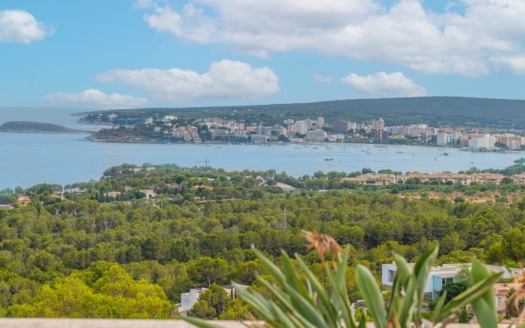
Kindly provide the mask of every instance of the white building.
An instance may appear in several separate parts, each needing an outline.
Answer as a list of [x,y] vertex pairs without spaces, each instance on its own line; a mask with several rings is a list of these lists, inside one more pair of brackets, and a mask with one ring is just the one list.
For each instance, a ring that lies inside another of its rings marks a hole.
[[298,121],[294,123],[293,128],[293,132],[303,134],[305,134],[308,128],[308,127],[305,121]]
[[181,293],[181,303],[179,308],[179,312],[182,314],[186,314],[188,311],[192,309],[194,305],[198,300],[201,293],[205,292],[209,288],[199,288],[195,289],[191,289],[188,293]]
[[162,120],[164,121],[168,121],[177,120],[177,116],[171,115],[165,115]]
[[483,148],[487,149],[494,148],[495,146],[496,141],[496,137],[488,134],[484,135],[485,136],[475,138],[471,138],[470,145],[473,148],[479,149]]
[[259,135],[270,136],[271,134],[271,130],[272,128],[270,127],[259,125],[256,128],[256,134]]
[[437,138],[437,145],[440,146],[445,146],[448,142],[448,137],[447,133],[438,133]]
[[[202,288],[190,289],[190,291],[186,293],[181,293],[181,301],[180,305],[178,309],[181,315],[186,315],[188,311],[192,309],[194,305],[198,302],[200,295],[209,289],[204,287]],[[236,291],[232,285],[225,285],[227,286],[222,286],[230,298],[233,299],[236,297]],[[241,289],[246,289],[250,286],[244,285],[238,285]]]
[[324,130],[320,129],[315,129],[317,130],[310,131],[306,131],[306,141],[311,142],[320,142],[324,141],[326,137],[326,133]]

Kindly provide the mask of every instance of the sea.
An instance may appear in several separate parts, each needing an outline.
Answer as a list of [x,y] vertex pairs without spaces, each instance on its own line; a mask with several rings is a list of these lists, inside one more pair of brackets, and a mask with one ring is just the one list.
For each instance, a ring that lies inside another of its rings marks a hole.
[[[236,144],[133,144],[94,142],[84,140],[90,133],[70,134],[0,133],[0,189],[20,187],[27,188],[44,182],[63,185],[100,179],[107,168],[125,163],[140,165],[147,163],[156,164],[174,164],[184,167],[205,167],[222,168],[227,171],[242,170],[264,171],[272,169],[297,177],[313,174],[318,171],[327,172],[333,171],[349,173],[367,168],[376,171],[383,169],[391,169],[395,171],[433,173],[446,171],[456,172],[474,167],[481,169],[493,168],[501,169],[513,164],[514,160],[525,157],[524,152],[494,153],[461,151],[456,149],[429,147],[388,146],[353,144],[274,144],[270,145]],[[70,115],[87,110],[56,108],[0,108],[0,124],[9,121],[33,121],[57,124],[84,131],[97,131],[101,126],[76,123],[80,117]]]

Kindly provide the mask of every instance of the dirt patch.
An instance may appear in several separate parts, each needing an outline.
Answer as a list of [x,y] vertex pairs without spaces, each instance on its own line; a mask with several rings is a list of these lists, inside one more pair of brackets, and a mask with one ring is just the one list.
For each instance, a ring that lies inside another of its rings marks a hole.
[[[457,199],[463,199],[467,202],[476,203],[492,202],[501,201],[502,196],[499,191],[490,192],[482,192],[471,195],[467,195],[461,192],[446,193],[438,192],[433,192],[423,193],[426,197],[424,198],[435,199],[439,199],[443,198],[453,202]],[[513,193],[509,193],[502,197],[506,197],[506,203],[510,204],[514,202],[522,200],[522,194],[518,191]],[[421,193],[413,194],[398,194],[399,197],[413,199],[421,199],[422,197]]]

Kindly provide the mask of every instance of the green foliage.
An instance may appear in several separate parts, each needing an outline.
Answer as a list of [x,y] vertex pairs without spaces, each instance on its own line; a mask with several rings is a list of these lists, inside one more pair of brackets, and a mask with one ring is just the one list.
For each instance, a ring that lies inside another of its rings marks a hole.
[[47,317],[58,318],[62,317],[73,318],[141,318],[160,319],[170,317],[173,307],[159,286],[152,285],[144,281],[136,282],[118,266],[113,265],[90,287],[81,277],[74,275],[58,280],[52,285],[44,285],[36,291],[36,295],[27,303],[21,304],[14,304],[7,309],[7,315],[11,317]]
[[459,313],[458,320],[457,318],[458,323],[469,323],[473,317],[474,315],[468,312],[466,308],[467,307],[462,307]]
[[253,315],[250,312],[248,305],[239,298],[237,298],[227,304],[225,310],[219,317],[220,320],[244,320],[253,319]]
[[516,290],[512,287],[506,295],[505,308],[505,318],[508,319],[517,317],[519,314],[518,308],[516,305]]
[[[213,317],[216,317],[220,315],[225,311],[226,305],[230,302],[230,298],[224,289],[220,286],[216,284],[212,284],[209,289],[202,293],[199,297],[199,302],[206,303],[207,307],[203,305],[201,309],[197,311],[202,311],[210,307],[214,309],[214,313]],[[200,314],[198,314],[192,309],[188,315],[199,317]],[[212,311],[206,310],[208,317]]]
[[[475,285],[452,298],[449,302],[445,304],[445,294],[440,298],[429,320],[423,318],[421,313],[427,276],[438,253],[437,248],[421,256],[411,271],[402,256],[394,255],[397,269],[392,290],[386,303],[375,279],[366,267],[359,265],[356,270],[357,285],[366,303],[367,309],[367,316],[361,315],[361,321],[356,323],[351,313],[344,277],[351,248],[346,247],[343,253],[331,254],[335,257],[334,272],[326,262],[325,267],[332,289],[326,290],[299,255],[296,259],[296,267],[284,251],[281,256],[282,270],[259,252],[256,252],[257,257],[276,281],[276,285],[268,283],[265,279],[260,280],[274,296],[270,301],[257,292],[237,288],[245,302],[268,324],[275,327],[363,327],[368,314],[378,328],[391,327],[410,327],[414,324],[417,327],[427,326],[429,321],[433,323],[448,322],[452,317],[456,318],[458,309],[464,309],[466,304],[471,304],[482,327],[494,327],[497,323],[492,285],[500,275],[489,275],[481,264],[475,260],[472,269],[472,279]],[[463,310],[459,316],[461,320],[466,321],[470,315]],[[210,325],[196,320],[189,321],[202,327]],[[317,245],[318,250],[322,246]]]
[[[253,245],[269,258],[280,257],[282,249],[288,254],[299,254],[324,288],[332,284],[317,252],[306,255],[301,228],[331,234],[339,244],[350,245],[354,256],[349,259],[345,276],[347,297],[353,301],[363,298],[356,284],[355,266],[362,263],[377,277],[382,263],[393,261],[393,251],[412,262],[434,248],[439,240],[441,246],[436,263],[469,262],[474,256],[490,264],[502,264],[512,260],[517,263],[525,259],[524,236],[525,218],[521,202],[511,206],[487,203],[453,203],[446,200],[401,198],[374,187],[345,185],[353,189],[332,189],[320,194],[308,189],[343,188],[339,181],[344,172],[320,172],[298,178],[271,170],[262,172],[244,171],[226,172],[220,169],[182,168],[175,165],[139,166],[126,164],[106,170],[100,181],[65,186],[64,200],[54,198],[52,205],[49,194],[63,189],[60,185],[41,184],[25,190],[34,201],[26,206],[0,211],[0,312],[15,311],[30,313],[37,305],[36,294],[46,286],[55,294],[58,283],[69,277],[78,277],[96,295],[105,293],[95,284],[115,264],[132,277],[131,286],[143,280],[160,288],[171,303],[180,303],[180,294],[192,288],[235,282],[249,285],[269,298],[272,294],[255,277],[270,274],[251,249]],[[121,201],[104,197],[105,192],[123,190],[124,186],[139,189],[156,188],[157,199]],[[271,193],[258,178],[291,184],[303,189],[297,192]],[[451,187],[496,190],[497,186],[452,186]],[[244,305],[232,308],[227,316],[236,317],[235,311],[247,311]],[[203,184],[213,187],[207,194],[195,187]],[[140,293],[131,293],[131,298],[137,298]],[[430,188],[424,185],[411,185],[420,188]],[[226,316],[226,311],[215,316]],[[251,198],[255,193],[260,199]]]
[[464,281],[459,281],[461,282],[455,282],[449,283],[443,286],[441,292],[440,291],[440,296],[445,296],[445,304],[449,303],[452,299],[459,295],[468,289],[468,283]]

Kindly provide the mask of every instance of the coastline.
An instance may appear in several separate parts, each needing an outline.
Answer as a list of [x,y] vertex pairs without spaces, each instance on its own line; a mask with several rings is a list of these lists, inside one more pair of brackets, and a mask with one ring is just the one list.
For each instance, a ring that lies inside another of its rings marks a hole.
[[372,147],[377,148],[383,148],[396,147],[420,149],[431,149],[442,150],[444,153],[450,151],[455,151],[472,152],[476,153],[480,152],[485,153],[502,153],[517,154],[521,153],[525,154],[525,150],[495,150],[481,151],[477,149],[468,149],[456,147],[446,147],[434,145],[413,145],[391,144],[369,143],[349,143],[351,142],[341,143],[319,142],[313,143],[301,142],[303,143],[293,142],[284,143],[280,142],[254,143],[233,143],[217,141],[200,143],[186,142],[169,142],[147,141],[122,141],[107,139],[102,139],[93,137],[93,132],[88,132],[92,134],[82,139],[84,141],[120,144],[147,144],[170,145],[193,145],[216,146],[233,145],[246,146],[246,145],[267,147],[272,146],[292,146],[296,147],[301,146],[305,148],[318,146],[325,147],[341,147],[364,148],[368,148]]
[[79,130],[75,131],[48,131],[28,130],[0,130],[0,133],[13,133],[34,134],[89,134],[93,132],[87,131],[83,131]]

